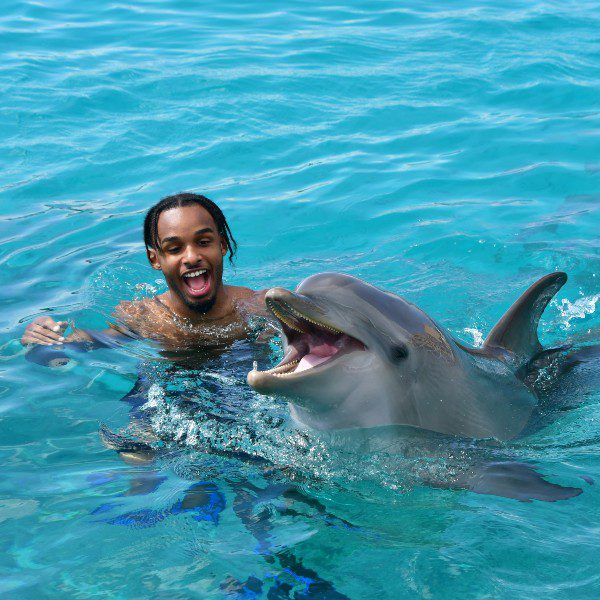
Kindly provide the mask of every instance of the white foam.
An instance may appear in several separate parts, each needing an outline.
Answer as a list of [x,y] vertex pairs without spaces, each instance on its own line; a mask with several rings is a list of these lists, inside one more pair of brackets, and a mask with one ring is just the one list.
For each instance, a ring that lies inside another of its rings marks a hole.
[[147,410],[152,408],[156,408],[163,404],[164,404],[164,390],[157,384],[152,384],[148,391],[148,400],[141,406],[141,410]]
[[582,319],[589,315],[594,314],[596,309],[596,305],[600,299],[600,294],[595,294],[595,295],[583,297],[573,301],[573,302],[567,299],[563,299],[559,302],[555,301],[554,304],[558,309],[563,327],[567,329],[571,327],[571,321],[574,319]]
[[464,328],[463,331],[473,336],[473,345],[476,347],[480,347],[483,345],[484,339],[482,332],[475,328]]

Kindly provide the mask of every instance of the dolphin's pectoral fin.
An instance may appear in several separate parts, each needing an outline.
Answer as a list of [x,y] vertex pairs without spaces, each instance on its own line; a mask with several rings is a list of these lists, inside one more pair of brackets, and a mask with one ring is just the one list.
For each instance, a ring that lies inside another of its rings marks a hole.
[[515,359],[517,368],[523,366],[542,350],[538,337],[537,330],[539,321],[543,312],[552,298],[564,284],[567,280],[567,275],[563,272],[556,272],[543,277],[527,289],[522,295],[509,309],[491,331],[484,344],[484,349],[492,352],[499,350],[508,351]]
[[536,500],[551,502],[572,498],[581,494],[583,489],[575,487],[567,487],[549,482],[529,464],[517,462],[494,462],[487,463],[463,476],[448,487],[455,489],[467,489],[476,493],[510,498],[525,502]]

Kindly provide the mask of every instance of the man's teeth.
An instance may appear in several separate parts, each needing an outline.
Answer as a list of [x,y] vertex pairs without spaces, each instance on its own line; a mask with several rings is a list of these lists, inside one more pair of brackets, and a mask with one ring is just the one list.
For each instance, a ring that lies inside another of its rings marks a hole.
[[207,269],[202,269],[192,272],[186,273],[182,276],[185,278],[190,278],[199,276],[205,274],[207,271]]

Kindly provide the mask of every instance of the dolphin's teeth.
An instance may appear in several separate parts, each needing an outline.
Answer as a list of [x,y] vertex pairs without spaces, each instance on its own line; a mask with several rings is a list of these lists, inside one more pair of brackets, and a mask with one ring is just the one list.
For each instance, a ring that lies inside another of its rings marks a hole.
[[287,307],[297,316],[302,319],[308,321],[313,324],[320,328],[324,328],[334,333],[341,334],[342,332],[332,327],[316,321],[310,318],[296,310],[288,304],[286,303]]
[[[281,372],[277,372],[271,373],[272,376],[279,377],[279,378],[286,377],[294,373],[296,369],[292,369],[287,371]],[[295,361],[293,362],[297,363],[300,361]],[[288,363],[291,364],[293,363]],[[289,365],[284,365],[287,366]]]
[[304,332],[293,324],[278,311],[272,304],[273,303],[269,303],[269,306],[271,310],[275,315],[278,318],[289,327],[294,330],[300,333],[304,333]]
[[[302,321],[306,321],[320,328],[328,330],[335,334],[342,334],[343,332],[332,327],[314,320],[301,313],[286,302],[283,302],[288,310]],[[273,301],[267,298],[267,303],[270,309],[276,317],[292,329],[300,333],[306,333],[303,331],[296,326],[277,309]]]
[[283,365],[278,366],[263,372],[267,374],[280,376],[281,375],[285,375],[289,372],[294,370],[293,368],[299,363],[299,359],[292,361]]

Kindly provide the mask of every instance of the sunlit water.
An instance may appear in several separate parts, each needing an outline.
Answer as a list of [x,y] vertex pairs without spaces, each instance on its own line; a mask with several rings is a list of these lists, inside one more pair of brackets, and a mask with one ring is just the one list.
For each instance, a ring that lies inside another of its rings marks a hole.
[[[116,302],[165,289],[145,261],[140,229],[144,211],[163,195],[183,190],[203,192],[223,206],[240,245],[237,267],[226,269],[226,281],[260,289],[276,285],[292,287],[307,275],[326,270],[351,273],[412,300],[465,343],[478,345],[506,308],[535,278],[555,270],[566,270],[570,279],[541,321],[541,336],[545,344],[598,342],[598,176],[598,56],[599,6],[596,2],[418,3],[413,8],[389,1],[326,4],[308,1],[215,3],[158,0],[130,3],[6,0],[0,17],[1,147],[0,344],[0,593],[2,597],[353,598],[591,598],[599,588],[598,487],[587,482],[600,479],[598,375],[589,369],[577,370],[566,380],[542,424],[525,437],[499,447],[391,431],[375,436],[320,436],[293,426],[284,401],[258,396],[244,382],[253,360],[273,364],[281,350],[245,342],[196,365],[173,365],[142,344],[92,353],[59,370],[26,362],[18,340],[26,323],[40,314],[73,319],[81,327],[102,327]],[[467,468],[484,451],[530,462],[555,482],[584,489],[580,496],[557,503],[527,502],[428,487],[422,481]],[[151,445],[158,452],[153,464],[127,464],[101,442],[100,424]],[[120,401],[141,374],[144,383],[134,403]]]

